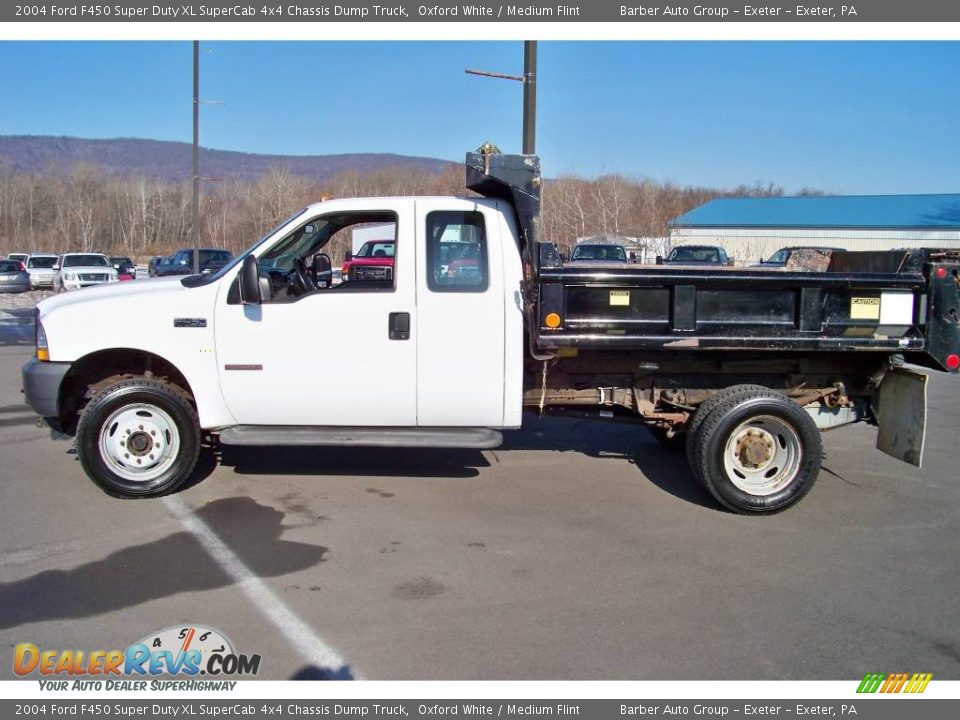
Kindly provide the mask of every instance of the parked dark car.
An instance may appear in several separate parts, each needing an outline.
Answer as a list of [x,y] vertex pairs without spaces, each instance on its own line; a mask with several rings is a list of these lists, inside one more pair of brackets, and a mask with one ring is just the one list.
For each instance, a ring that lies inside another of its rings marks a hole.
[[136,279],[136,265],[129,257],[119,256],[111,256],[109,259],[111,264],[117,271],[120,280]]
[[173,255],[164,255],[155,259],[157,260],[153,265],[153,275],[150,277],[161,277],[168,274],[168,270],[173,266]]
[[593,243],[580,243],[575,246],[567,264],[613,265],[621,266],[628,264],[628,259],[624,246],[617,244]]
[[[193,249],[182,249],[175,254],[169,264],[156,263],[155,270],[156,276],[185,275],[193,274]],[[234,259],[230,251],[219,249],[201,249],[199,251],[199,269],[201,273],[215,273]]]
[[665,260],[658,257],[658,264],[677,265],[712,266],[722,266],[733,265],[732,261],[722,247],[716,246],[682,245],[674,248]]
[[16,293],[28,291],[30,288],[30,278],[21,261],[17,260],[2,260],[0,263],[0,292],[12,292]]
[[152,256],[148,262],[147,267],[148,277],[152,277],[156,276],[156,268],[158,264],[167,259],[168,256]]

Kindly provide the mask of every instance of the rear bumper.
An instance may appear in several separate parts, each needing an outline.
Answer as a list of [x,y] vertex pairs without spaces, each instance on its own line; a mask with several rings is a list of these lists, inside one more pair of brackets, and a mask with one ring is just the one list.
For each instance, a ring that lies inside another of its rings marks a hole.
[[44,417],[59,417],[58,401],[61,384],[72,364],[61,362],[41,362],[33,358],[22,367],[22,375],[23,389],[26,402],[40,415]]

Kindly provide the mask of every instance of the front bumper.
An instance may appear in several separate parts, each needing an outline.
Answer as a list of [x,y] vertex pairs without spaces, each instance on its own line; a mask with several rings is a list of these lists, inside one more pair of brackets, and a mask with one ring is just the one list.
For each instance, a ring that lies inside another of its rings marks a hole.
[[40,415],[44,417],[59,417],[59,405],[58,401],[62,382],[72,364],[63,362],[41,362],[32,357],[23,367],[22,373],[23,390],[26,402]]

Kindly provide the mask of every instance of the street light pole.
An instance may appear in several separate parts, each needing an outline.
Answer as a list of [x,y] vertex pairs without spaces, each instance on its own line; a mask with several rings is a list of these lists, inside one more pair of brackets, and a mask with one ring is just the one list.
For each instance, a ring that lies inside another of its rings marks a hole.
[[199,200],[199,63],[200,41],[193,41],[193,136],[192,159],[192,218],[193,264],[192,273],[199,274],[199,227],[200,221]]

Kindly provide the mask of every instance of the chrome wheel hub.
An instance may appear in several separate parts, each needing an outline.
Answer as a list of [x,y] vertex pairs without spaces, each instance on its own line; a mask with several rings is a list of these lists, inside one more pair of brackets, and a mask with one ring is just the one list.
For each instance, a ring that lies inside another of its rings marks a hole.
[[773,416],[758,416],[742,423],[731,432],[724,448],[723,463],[726,476],[738,489],[753,495],[770,495],[789,485],[798,474],[802,458],[802,446],[796,430],[788,422]]
[[99,438],[100,455],[111,471],[124,479],[139,482],[150,481],[162,475],[173,464],[179,451],[180,439],[176,424],[164,410],[149,404],[134,404],[115,410],[102,425]]

